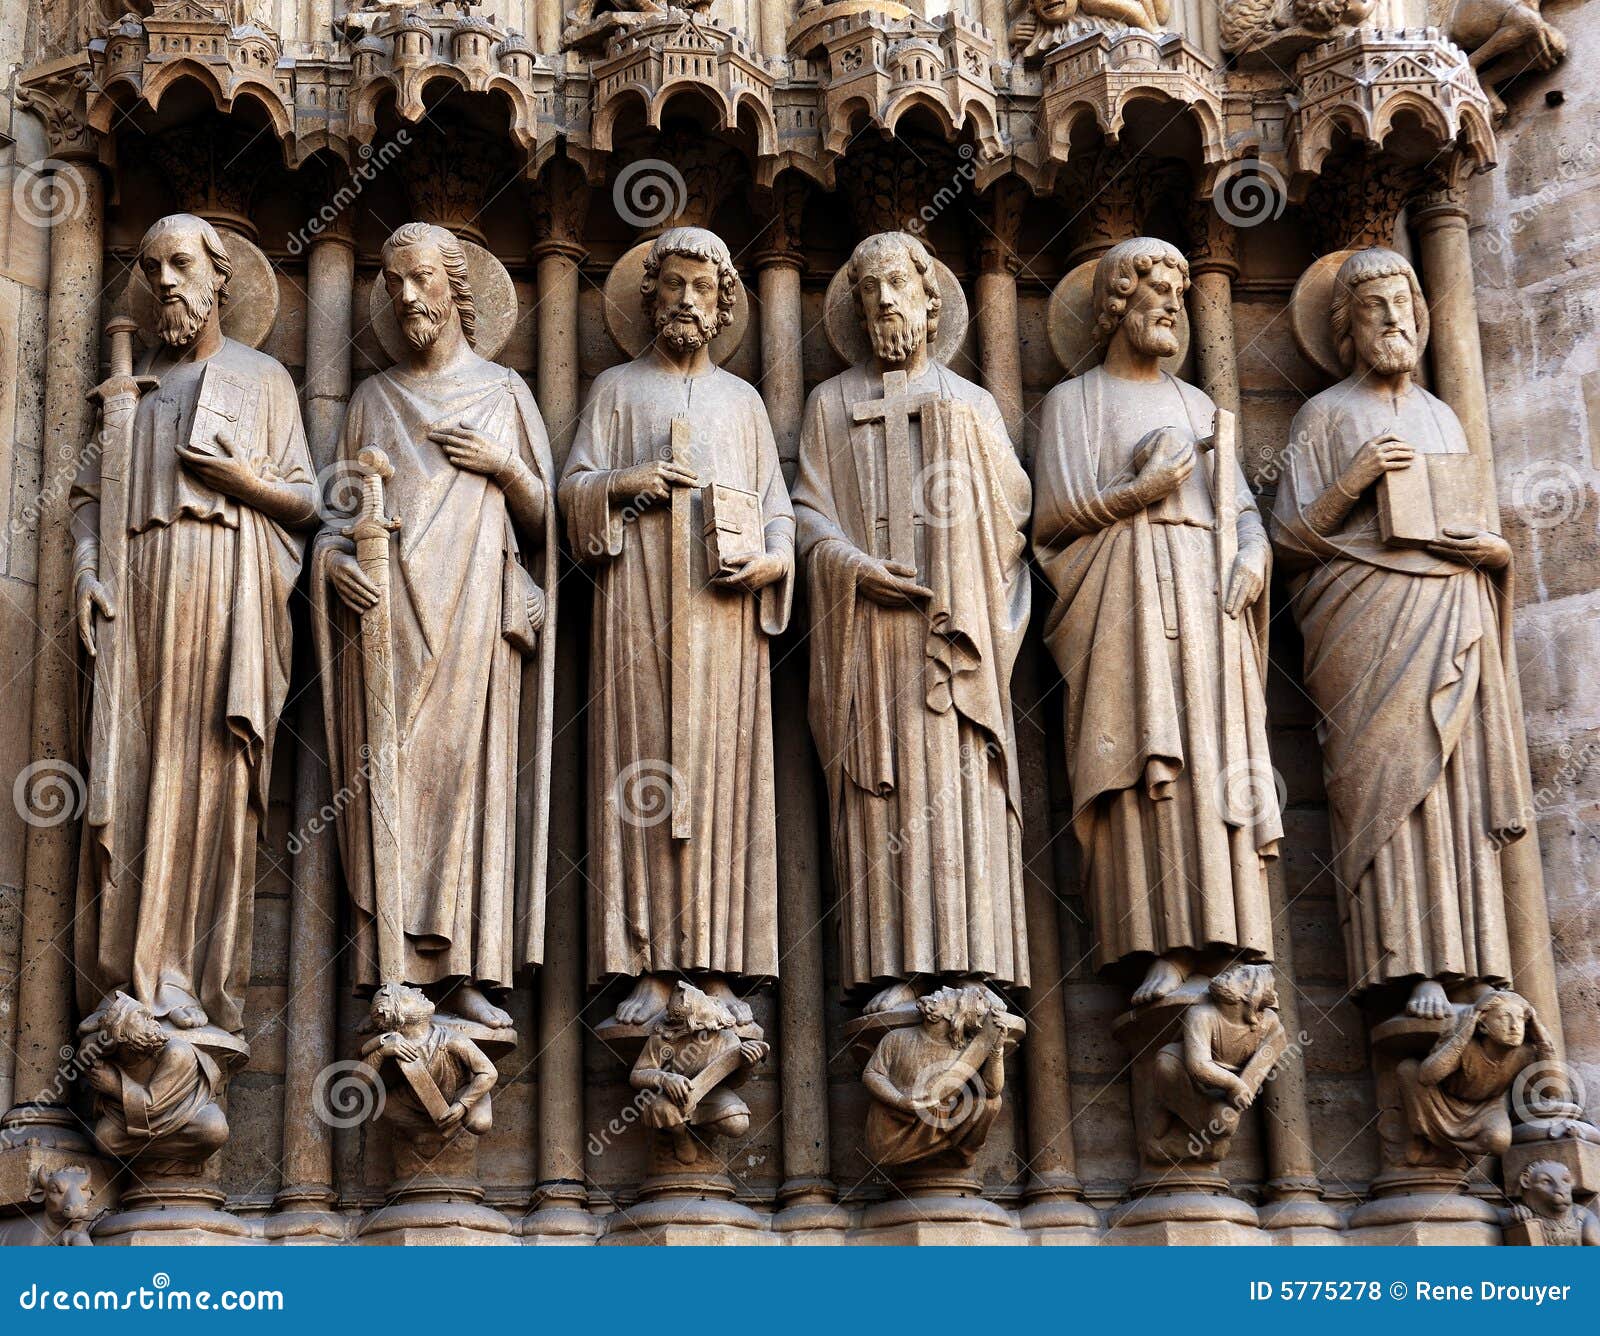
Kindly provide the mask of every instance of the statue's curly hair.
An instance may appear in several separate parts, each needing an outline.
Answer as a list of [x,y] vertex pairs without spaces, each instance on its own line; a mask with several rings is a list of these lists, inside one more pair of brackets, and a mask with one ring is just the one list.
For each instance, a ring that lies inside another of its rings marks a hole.
[[465,248],[458,238],[446,228],[423,222],[405,223],[391,233],[384,243],[381,251],[381,263],[386,269],[395,251],[422,243],[431,244],[438,250],[445,269],[453,301],[468,343],[475,346],[476,314]]
[[738,290],[739,278],[726,246],[720,238],[707,229],[683,226],[671,228],[656,238],[646,256],[640,287],[641,304],[645,317],[652,327],[661,266],[671,256],[682,256],[714,264],[717,270],[718,300],[715,332],[719,333],[731,323]]
[[1109,343],[1127,312],[1129,301],[1139,282],[1159,263],[1178,270],[1184,292],[1188,289],[1190,278],[1188,263],[1180,251],[1169,243],[1156,238],[1136,237],[1113,246],[1100,259],[1094,271],[1091,307],[1095,324],[1095,340],[1102,349]]

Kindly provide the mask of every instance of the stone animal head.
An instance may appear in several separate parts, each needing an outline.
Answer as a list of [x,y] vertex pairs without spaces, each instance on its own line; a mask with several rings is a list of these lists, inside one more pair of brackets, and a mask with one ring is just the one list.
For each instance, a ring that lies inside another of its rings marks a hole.
[[1138,237],[1116,244],[1099,259],[1094,272],[1091,300],[1095,323],[1095,338],[1104,350],[1121,331],[1137,354],[1159,358],[1175,355],[1179,349],[1177,321],[1190,279],[1187,261],[1175,247],[1154,237]]
[[640,289],[644,314],[658,337],[680,352],[709,344],[732,320],[740,280],[724,242],[709,230],[695,227],[671,227],[653,242],[645,260]]
[[1221,971],[1212,979],[1208,990],[1213,999],[1219,1002],[1241,1004],[1246,1021],[1252,1021],[1262,1012],[1276,1006],[1278,1002],[1275,986],[1275,978],[1271,966],[1263,964],[1235,964]]
[[1566,1165],[1554,1160],[1542,1160],[1529,1164],[1522,1172],[1518,1181],[1522,1201],[1539,1216],[1548,1219],[1558,1219],[1564,1217],[1572,1207],[1574,1185],[1571,1171]]
[[710,996],[686,981],[681,980],[676,983],[659,1024],[664,1034],[675,1036],[693,1033],[706,1033],[737,1028],[737,1022],[732,1010],[723,1002]]
[[418,351],[432,345],[455,316],[469,344],[476,342],[476,311],[470,283],[466,251],[461,242],[446,228],[421,222],[410,222],[396,229],[384,242],[381,253],[382,276],[397,319],[408,343]]
[[1340,361],[1347,371],[1371,369],[1385,375],[1416,368],[1429,337],[1429,313],[1414,270],[1407,260],[1392,250],[1374,247],[1356,252],[1342,263],[1335,277],[1329,319]]
[[848,262],[848,278],[857,311],[878,358],[887,363],[902,363],[936,338],[942,299],[932,257],[922,242],[910,233],[897,231],[874,234],[857,245]]
[[400,984],[388,983],[379,986],[374,992],[369,1011],[369,1029],[379,1033],[405,1030],[431,1021],[435,1013],[435,1006],[421,990]]
[[88,1228],[97,1214],[89,1171],[82,1165],[68,1165],[51,1170],[41,1165],[34,1170],[29,1197],[31,1201],[42,1204],[46,1218],[59,1235],[59,1242],[71,1246],[89,1246]]
[[180,213],[161,218],[146,232],[140,243],[137,263],[156,300],[156,333],[169,347],[184,348],[192,344],[213,315],[228,300],[228,284],[233,265],[220,234],[209,222],[193,214]]
[[953,1044],[963,1044],[978,1032],[995,1009],[993,998],[985,988],[969,985],[943,987],[918,999],[917,1006],[926,1024],[942,1025],[948,1028],[950,1040]]

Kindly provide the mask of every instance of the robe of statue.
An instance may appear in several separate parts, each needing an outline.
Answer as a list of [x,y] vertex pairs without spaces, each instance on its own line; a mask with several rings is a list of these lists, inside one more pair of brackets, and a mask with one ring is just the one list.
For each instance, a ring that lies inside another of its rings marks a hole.
[[[112,989],[121,988],[163,1016],[185,996],[199,1003],[211,1024],[239,1034],[250,966],[257,832],[265,813],[275,730],[287,694],[291,656],[289,599],[304,557],[302,536],[211,488],[184,466],[174,448],[188,439],[203,373],[212,364],[260,386],[256,441],[245,443],[261,472],[282,482],[311,484],[313,476],[294,385],[278,361],[227,338],[213,357],[168,367],[137,407],[129,465],[127,575],[113,620],[98,619],[97,637],[117,636],[124,712],[111,822],[85,833],[81,851],[75,954],[81,1007],[91,1012]],[[87,450],[69,501],[81,521],[99,533],[100,453]]]
[[[367,445],[383,449],[395,471],[385,485],[386,511],[402,521],[390,544],[392,675],[399,734],[400,814],[397,831],[403,875],[404,983],[421,986],[465,980],[477,986],[509,987],[518,968],[539,963],[542,955],[557,561],[553,474],[546,432],[530,391],[516,373],[475,356],[442,373],[419,375],[396,365],[361,382],[352,397],[338,451],[348,467]],[[328,581],[328,561],[345,541],[325,532],[315,546],[311,588],[340,850],[354,910],[355,981],[360,988],[392,981],[379,979],[368,786],[374,767],[386,762],[369,747],[359,620]],[[519,533],[502,490],[492,478],[456,467],[427,433],[436,423],[464,420],[492,442],[510,442],[546,489],[542,533]],[[534,654],[526,658],[503,633],[503,598],[521,596],[529,575],[546,596],[547,618]]]
[[829,833],[841,903],[842,983],[848,989],[929,974],[978,975],[1026,987],[1028,974],[1021,849],[1021,807],[1009,680],[1028,620],[1031,593],[1023,535],[1032,493],[991,394],[934,363],[908,386],[908,394],[934,394],[941,400],[911,422],[912,515],[918,580],[935,595],[925,608],[888,608],[857,594],[857,551],[887,555],[886,449],[883,423],[852,423],[852,405],[882,398],[880,379],[858,366],[816,388],[807,404],[794,500],[811,604],[810,720],[829,790]]
[[1524,833],[1528,769],[1511,667],[1509,572],[1489,573],[1421,550],[1386,546],[1380,537],[1375,489],[1368,489],[1335,532],[1325,537],[1311,531],[1302,514],[1344,472],[1365,440],[1391,432],[1423,454],[1469,451],[1453,410],[1419,386],[1412,386],[1397,406],[1386,396],[1349,380],[1315,397],[1296,416],[1274,515],[1274,538],[1290,577],[1293,607],[1304,638],[1304,683],[1317,706],[1352,985],[1364,988],[1384,982],[1458,977],[1505,985],[1512,975],[1498,850]]
[[[1219,628],[1219,586],[1209,455],[1201,455],[1187,481],[1153,507],[1108,525],[1101,495],[1132,480],[1139,441],[1151,430],[1170,427],[1197,441],[1210,434],[1216,407],[1203,392],[1167,374],[1155,385],[1119,380],[1098,367],[1053,389],[1044,402],[1036,461],[1035,551],[1058,597],[1044,634],[1063,677],[1067,768],[1101,968],[1126,958],[1216,948],[1260,959],[1271,953],[1271,923],[1263,860],[1273,857],[1282,832],[1267,747],[1264,696],[1267,600],[1264,594],[1239,617],[1236,661],[1224,664]],[[1235,479],[1237,549],[1265,557],[1266,535],[1242,470]],[[1235,731],[1223,729],[1219,690],[1231,693]]]
[[[792,600],[793,516],[763,400],[752,386],[718,367],[686,378],[650,347],[631,362],[605,370],[592,386],[563,475],[561,498],[574,554],[594,568],[588,796],[589,971],[591,980],[701,970],[764,979],[778,973],[776,845],[768,638],[786,629]],[[691,667],[692,701],[672,699],[671,623],[676,615],[670,560],[671,504],[665,500],[643,508],[608,496],[608,472],[662,459],[669,451],[672,419],[683,415],[693,423],[694,468],[702,486],[717,482],[759,495],[766,550],[790,561],[790,574],[754,595],[709,584],[701,489],[692,490]],[[680,768],[676,793],[691,806],[690,839],[673,838],[669,797],[673,709],[694,710],[692,752]]]

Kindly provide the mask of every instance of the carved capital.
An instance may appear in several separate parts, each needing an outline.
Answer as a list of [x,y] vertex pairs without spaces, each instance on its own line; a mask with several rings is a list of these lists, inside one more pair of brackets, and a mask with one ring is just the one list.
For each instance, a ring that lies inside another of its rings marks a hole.
[[590,188],[586,177],[576,164],[567,159],[556,159],[546,168],[530,192],[534,237],[532,252],[535,259],[554,254],[565,255],[574,260],[581,259],[586,252],[583,240],[590,198]]
[[942,203],[967,188],[961,168],[971,162],[946,143],[906,135],[900,139],[859,145],[837,165],[837,179],[850,207],[857,234],[863,237],[886,231],[924,231],[929,222],[942,211]]
[[1305,208],[1321,252],[1393,245],[1399,214],[1418,189],[1419,170],[1382,154],[1357,149],[1325,163],[1322,174],[1308,193]]
[[618,175],[612,187],[618,214],[639,230],[640,239],[649,239],[674,226],[709,227],[717,208],[738,188],[745,171],[744,158],[732,144],[696,129],[672,129],[645,137],[628,146],[626,175]]
[[88,57],[65,57],[36,70],[17,86],[17,102],[40,119],[45,129],[48,156],[69,159],[98,158],[99,137],[88,124],[88,100],[97,88]]
[[977,248],[979,272],[1018,274],[1024,265],[1017,251],[1023,216],[1030,191],[1023,182],[1013,177],[1002,179],[984,197],[978,215],[979,237]]
[[803,214],[809,191],[807,182],[793,173],[787,173],[777,181],[768,196],[769,204],[766,223],[761,238],[761,246],[756,255],[756,263],[759,269],[785,265],[798,269],[804,269],[804,256],[801,238]]
[[1102,253],[1113,245],[1148,231],[1148,222],[1158,206],[1181,196],[1187,183],[1184,169],[1177,161],[1129,153],[1119,145],[1106,144],[1096,152],[1080,156],[1068,164],[1058,180],[1058,192],[1068,200],[1084,202],[1077,212],[1072,228],[1073,245],[1072,264]]
[[160,133],[138,143],[150,169],[171,184],[182,209],[255,240],[257,232],[253,217],[253,203],[260,184],[276,163],[271,141],[231,122],[222,122],[209,118]]
[[486,244],[481,215],[507,168],[504,146],[472,130],[458,121],[433,119],[414,130],[411,143],[401,165],[407,198],[414,218],[445,227],[466,240]]
[[1190,201],[1186,219],[1186,230],[1188,238],[1187,256],[1192,277],[1209,272],[1226,273],[1230,279],[1237,278],[1239,270],[1237,229],[1218,214],[1210,198]]

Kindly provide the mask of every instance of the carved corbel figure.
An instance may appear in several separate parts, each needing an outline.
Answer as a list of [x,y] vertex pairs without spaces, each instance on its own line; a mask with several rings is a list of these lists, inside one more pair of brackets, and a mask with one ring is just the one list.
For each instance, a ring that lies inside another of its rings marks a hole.
[[408,1137],[425,1136],[448,1142],[462,1132],[476,1136],[488,1132],[492,1124],[491,1092],[498,1078],[496,1067],[455,1017],[436,1017],[434,1005],[420,989],[387,983],[373,993],[368,1028],[378,1032],[364,1045],[361,1057],[385,1088],[382,1118]]
[[90,1171],[83,1165],[67,1165],[52,1170],[41,1165],[34,1170],[29,1200],[42,1205],[50,1240],[55,1246],[93,1246],[89,1230],[102,1211],[97,1209]]
[[1137,29],[1154,33],[1162,31],[1171,17],[1171,0],[1013,0],[1011,7],[1010,45],[1016,58],[1025,59],[1048,52],[1079,36],[1098,31],[1113,32]]
[[1458,1007],[1454,1025],[1443,1032],[1425,1057],[1402,1059],[1395,1069],[1400,1106],[1411,1139],[1404,1156],[1409,1164],[1439,1163],[1440,1157],[1473,1160],[1485,1155],[1500,1155],[1512,1145],[1513,1130],[1508,1096],[1519,1074],[1532,1063],[1553,1061],[1555,1048],[1529,1002],[1511,991],[1491,989],[1474,1003]]
[[1507,108],[1491,86],[1526,71],[1548,71],[1560,63],[1567,51],[1566,37],[1542,15],[1538,0],[1455,0],[1448,29],[1450,39],[1468,53],[1470,64],[1478,74],[1488,96],[1496,123],[1504,119]]
[[1257,53],[1269,60],[1289,58],[1319,42],[1353,29],[1371,14],[1375,0],[1227,0],[1220,11],[1220,32],[1223,49],[1233,53]]
[[1002,1108],[1005,1056],[1021,1034],[1021,1024],[996,993],[978,983],[940,988],[916,1000],[921,1023],[891,1030],[881,1037],[863,1073],[863,1082],[872,1098],[865,1130],[866,1153],[880,1167],[889,1168],[935,1161],[966,1168],[973,1164]]
[[1600,1215],[1591,1207],[1574,1202],[1574,1177],[1569,1167],[1557,1160],[1540,1160],[1527,1165],[1517,1181],[1521,1200],[1510,1208],[1511,1221],[1506,1232],[1506,1244],[1529,1246],[1600,1246]]
[[749,1131],[751,1110],[733,1089],[753,1066],[765,1060],[770,1046],[759,1038],[741,1038],[740,1025],[731,1006],[680,980],[672,991],[666,1008],[655,1020],[630,1074],[630,1085],[649,1097],[644,1109],[649,1125],[665,1133],[676,1159],[684,1165],[697,1161],[695,1138],[714,1135],[737,1137]]
[[1243,1113],[1251,1107],[1288,1044],[1276,1010],[1277,998],[1272,967],[1260,964],[1240,964],[1221,971],[1211,980],[1205,998],[1184,1011],[1179,1038],[1159,1049],[1146,1089],[1147,1115],[1142,1121],[1142,1149],[1149,1160],[1221,1162],[1225,1158]]
[[96,1118],[93,1130],[95,1145],[105,1154],[159,1173],[194,1174],[228,1138],[228,1123],[218,1100],[224,1081],[222,1068],[201,1045],[199,1035],[158,1021],[148,1006],[120,991],[80,1027],[85,1055],[93,1058],[84,1078],[94,1095]]

